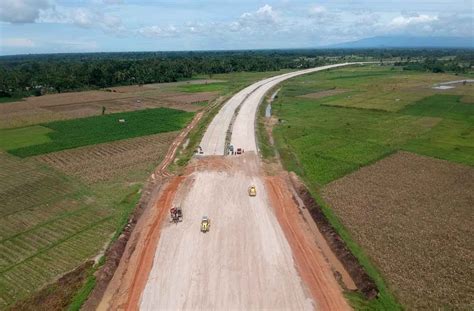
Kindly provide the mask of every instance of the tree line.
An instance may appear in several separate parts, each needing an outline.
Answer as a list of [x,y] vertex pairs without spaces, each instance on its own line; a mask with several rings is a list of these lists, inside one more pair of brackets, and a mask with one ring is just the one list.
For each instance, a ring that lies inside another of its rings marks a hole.
[[[307,68],[331,63],[354,60],[373,60],[398,59],[400,64],[412,70],[430,70],[436,72],[438,67],[443,71],[464,72],[473,66],[472,50],[433,49],[378,49],[350,50],[346,49],[326,50],[303,49],[299,50],[224,51],[180,52],[146,52],[55,54],[6,56],[0,57],[0,97],[39,95],[45,92],[52,93],[59,93],[68,91],[94,89],[122,85],[171,82],[187,79],[200,74],[210,75],[224,73],[247,71],[273,71],[283,69]],[[452,57],[444,61],[443,57]]]

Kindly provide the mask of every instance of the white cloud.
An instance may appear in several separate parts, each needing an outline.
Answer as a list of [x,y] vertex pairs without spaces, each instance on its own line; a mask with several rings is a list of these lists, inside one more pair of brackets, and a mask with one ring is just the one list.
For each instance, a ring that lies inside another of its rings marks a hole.
[[154,38],[157,37],[169,37],[176,36],[179,32],[179,31],[176,27],[171,25],[166,27],[160,27],[155,25],[153,26],[149,26],[140,28],[136,31],[140,34],[146,37]]
[[247,12],[242,14],[239,19],[238,23],[243,26],[269,25],[273,25],[278,23],[278,15],[273,9],[270,5],[266,4],[254,12]]
[[309,12],[311,16],[323,14],[327,12],[327,9],[323,6],[317,5],[313,5],[315,6],[310,7]]
[[42,13],[37,21],[45,23],[72,24],[79,27],[86,28],[99,28],[106,32],[114,34],[124,34],[126,30],[121,19],[117,16],[92,10],[87,8],[80,7],[78,8],[59,8],[47,11]]
[[5,38],[0,41],[0,45],[4,47],[20,47],[24,48],[33,47],[35,46],[35,44],[31,39],[25,38]]
[[430,23],[438,20],[438,16],[434,15],[420,14],[416,14],[416,13],[413,15],[403,16],[398,16],[392,19],[390,23],[389,24],[390,27],[395,28],[403,28],[409,26],[424,24]]
[[0,20],[3,21],[13,23],[33,23],[37,20],[40,15],[41,11],[47,10],[53,7],[52,1],[48,0],[0,0]]

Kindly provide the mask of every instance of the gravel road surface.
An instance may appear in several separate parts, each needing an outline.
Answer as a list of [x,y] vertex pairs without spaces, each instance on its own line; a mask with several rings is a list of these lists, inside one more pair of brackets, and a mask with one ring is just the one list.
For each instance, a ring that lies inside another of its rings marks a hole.
[[[247,163],[255,160],[246,156],[236,158],[227,171],[209,170],[193,173],[178,191],[174,204],[182,207],[184,215],[183,223],[176,224],[167,224],[162,230],[152,269],[142,297],[141,310],[203,310],[248,310],[252,309],[283,310],[311,310],[315,308],[314,303],[305,290],[294,264],[291,249],[268,201],[263,184],[259,177],[250,171]],[[210,232],[200,233],[200,219],[205,215],[211,219]],[[252,184],[257,187],[258,196],[249,198],[248,187]]]

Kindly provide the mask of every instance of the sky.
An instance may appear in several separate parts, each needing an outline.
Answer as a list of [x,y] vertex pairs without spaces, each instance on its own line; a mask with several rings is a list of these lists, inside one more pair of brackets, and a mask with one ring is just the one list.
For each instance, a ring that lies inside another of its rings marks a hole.
[[136,51],[203,50],[298,48],[313,48],[370,37],[392,35],[474,37],[474,0],[362,0],[295,1],[289,0],[266,1],[192,0],[167,0],[163,1],[141,0],[0,0],[0,55],[42,53]]

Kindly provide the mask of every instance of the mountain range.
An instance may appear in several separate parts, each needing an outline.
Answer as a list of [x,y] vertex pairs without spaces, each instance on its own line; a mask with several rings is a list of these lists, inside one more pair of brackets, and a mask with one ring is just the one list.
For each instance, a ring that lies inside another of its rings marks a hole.
[[375,37],[365,38],[358,40],[325,46],[325,48],[474,48],[474,37],[438,37],[434,36],[430,37],[404,36],[377,36]]

